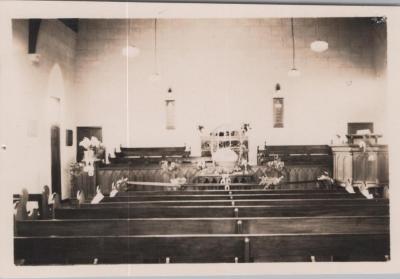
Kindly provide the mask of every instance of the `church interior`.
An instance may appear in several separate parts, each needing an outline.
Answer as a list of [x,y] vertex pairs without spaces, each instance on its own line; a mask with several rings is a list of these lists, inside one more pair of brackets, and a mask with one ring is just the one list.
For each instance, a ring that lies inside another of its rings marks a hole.
[[1,72],[2,81],[19,81],[7,84],[7,104],[1,124],[8,135],[1,151],[6,161],[4,179],[13,191],[14,224],[13,237],[14,264],[18,266],[30,265],[212,263],[390,261],[388,128],[387,121],[387,23],[385,17],[173,18],[21,18],[12,20],[8,70]]

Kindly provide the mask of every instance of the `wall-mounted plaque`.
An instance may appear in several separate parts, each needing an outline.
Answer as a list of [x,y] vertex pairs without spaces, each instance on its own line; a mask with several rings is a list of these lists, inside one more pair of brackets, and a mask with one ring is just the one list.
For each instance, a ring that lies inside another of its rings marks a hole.
[[71,130],[66,130],[66,146],[72,146],[73,144],[73,131]]

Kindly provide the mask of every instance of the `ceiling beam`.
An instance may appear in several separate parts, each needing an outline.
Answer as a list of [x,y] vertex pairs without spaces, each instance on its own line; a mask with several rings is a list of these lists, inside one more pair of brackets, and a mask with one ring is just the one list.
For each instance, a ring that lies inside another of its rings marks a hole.
[[153,2],[160,3],[190,3],[213,4],[256,4],[289,5],[325,5],[354,6],[400,6],[400,0],[337,0],[57,0],[60,1],[69,1],[92,2],[120,2],[125,3],[134,2],[132,3],[138,2],[149,3]]
[[64,24],[65,26],[69,28],[73,31],[77,33],[79,28],[79,19],[73,18],[59,18],[58,20]]
[[29,19],[29,23],[28,36],[29,36],[28,41],[28,52],[29,54],[33,54],[36,53],[36,49],[38,36],[41,22],[41,19]]

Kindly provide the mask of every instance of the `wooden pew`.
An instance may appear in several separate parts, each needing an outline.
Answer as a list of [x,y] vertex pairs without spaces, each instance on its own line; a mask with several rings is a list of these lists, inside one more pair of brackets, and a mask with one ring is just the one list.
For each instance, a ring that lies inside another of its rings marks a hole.
[[279,217],[290,216],[294,217],[299,216],[344,216],[389,215],[389,205],[386,203],[379,203],[366,205],[354,203],[341,205],[337,204],[333,204],[326,206],[308,204],[304,205],[294,205],[290,204],[284,205],[260,206],[172,206],[146,207],[122,208],[105,207],[95,208],[96,207],[78,208],[59,208],[55,210],[55,219],[91,219],[136,218],[157,218],[161,216],[167,218],[190,218],[201,217],[205,218],[214,217]]
[[[150,263],[165,262],[167,257],[172,262],[234,262],[235,258],[240,262],[275,261],[309,261],[311,257],[334,260],[385,260],[385,256],[390,254],[389,243],[389,215],[388,201],[381,199],[370,200],[354,198],[347,199],[330,197],[329,199],[258,199],[238,200],[253,206],[219,206],[226,201],[214,200],[177,200],[125,202],[106,202],[94,205],[82,203],[81,208],[54,208],[55,218],[61,220],[32,222],[26,221],[16,222],[16,232],[18,236],[14,238],[15,256],[15,263],[31,265],[41,264],[106,263]],[[191,205],[189,206],[174,206],[174,203]],[[256,205],[267,201],[268,205]]]
[[[178,147],[136,147],[138,148],[132,147],[122,147],[120,148],[122,155],[122,157],[175,157],[173,156],[180,157],[188,157],[189,154],[190,156],[190,152],[186,151],[186,147],[185,146],[182,146]],[[119,157],[121,156],[116,155]]]
[[264,164],[269,161],[272,161],[277,155],[287,166],[292,165],[316,165],[327,166],[331,167],[333,162],[332,151],[329,145],[273,145],[267,146],[266,144],[262,150],[258,147],[257,151],[258,155],[258,160],[257,164],[260,165]]
[[390,255],[389,234],[380,232],[354,233],[329,233],[275,234],[241,235],[222,234],[216,235],[158,235],[116,236],[70,236],[48,237],[14,237],[15,263],[28,265],[49,264],[67,264],[118,263],[163,263],[168,258],[171,263],[201,263],[234,262],[236,257],[238,262],[279,261],[299,260],[308,261],[312,256],[325,258],[329,256],[332,260],[339,259],[350,259],[354,261],[373,260],[385,260],[385,256]]
[[157,163],[162,160],[181,159],[190,157],[190,151],[186,151],[186,146],[181,147],[145,147],[141,148],[125,147],[121,147],[121,152],[115,152],[115,158],[109,157],[110,162],[113,164],[134,164],[153,163]]
[[143,235],[190,234],[277,234],[316,233],[350,233],[389,232],[389,216],[324,216],[322,217],[282,217],[224,218],[146,218],[126,219],[105,219],[89,220],[85,219],[69,220],[52,220],[18,221],[16,226],[17,236],[94,236]]
[[[36,219],[47,219],[50,217],[48,200],[49,198],[49,192],[50,192],[49,188],[46,184],[43,188],[42,193],[38,194],[29,194],[27,190],[25,189],[22,190],[21,194],[13,194],[13,203],[17,203],[16,213],[15,220]],[[27,202],[33,201],[38,203],[38,212],[27,212]]]
[[288,205],[306,206],[309,205],[323,206],[334,205],[355,204],[367,206],[378,204],[388,204],[388,200],[384,199],[377,199],[369,200],[365,198],[319,198],[309,199],[311,198],[303,199],[250,199],[220,200],[169,200],[147,201],[112,202],[114,201],[102,202],[97,204],[85,203],[80,204],[80,208],[124,208],[147,207],[174,206],[252,206],[257,206]]

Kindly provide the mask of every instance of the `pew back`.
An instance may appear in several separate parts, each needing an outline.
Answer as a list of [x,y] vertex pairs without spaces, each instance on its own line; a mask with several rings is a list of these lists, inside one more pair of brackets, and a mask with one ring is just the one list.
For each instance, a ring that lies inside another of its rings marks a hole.
[[367,206],[358,204],[347,204],[343,205],[333,204],[329,206],[309,205],[293,205],[253,206],[180,206],[136,207],[132,208],[102,207],[96,208],[92,207],[82,208],[59,208],[55,210],[55,219],[88,219],[123,218],[156,218],[162,216],[166,218],[189,218],[228,217],[277,217],[288,216],[292,217],[301,216],[363,216],[368,215],[372,216],[379,215],[389,215],[389,206],[386,204],[371,204]]
[[321,257],[329,256],[333,259],[350,259],[355,261],[370,260],[385,260],[385,256],[390,253],[389,236],[385,233],[346,233],[342,234],[334,233],[320,234],[277,234],[243,235],[161,235],[120,236],[40,237],[14,237],[15,259],[27,265],[48,264],[67,264],[82,263],[91,264],[95,259],[99,263],[156,263],[165,262],[166,258],[170,258],[170,263],[200,263],[233,262],[236,257],[240,262],[281,261],[283,257],[286,261],[303,259],[303,261],[312,256]]
[[155,218],[117,219],[107,219],[89,220],[85,219],[67,220],[52,220],[18,221],[16,227],[17,236],[101,236],[106,235],[110,236],[127,235],[159,235],[194,234],[275,234],[316,233],[351,233],[355,231],[359,233],[365,233],[376,232],[387,233],[389,226],[389,218],[386,216],[325,216],[321,217],[280,217],[226,218]]

